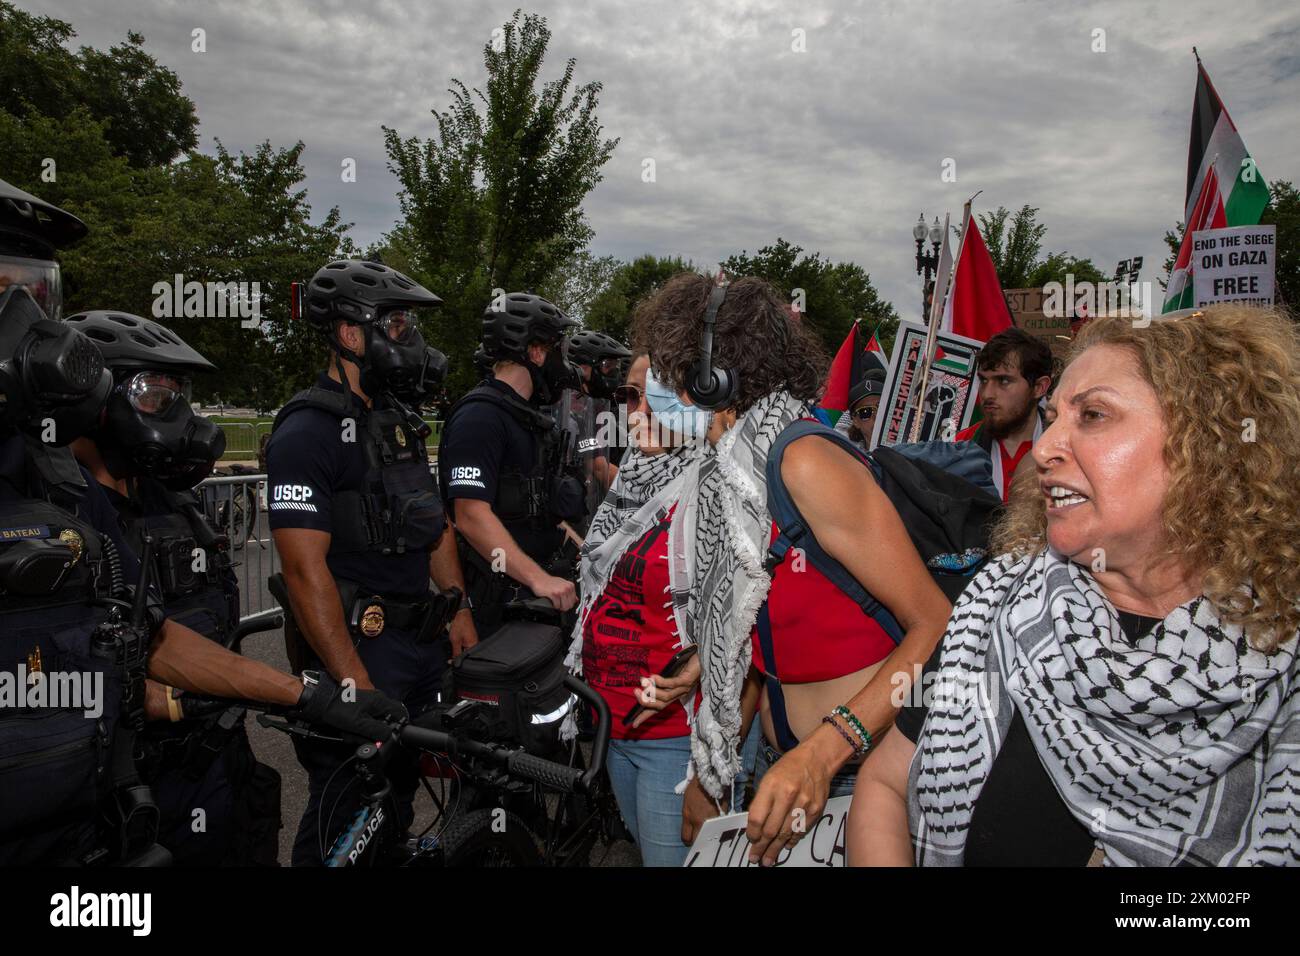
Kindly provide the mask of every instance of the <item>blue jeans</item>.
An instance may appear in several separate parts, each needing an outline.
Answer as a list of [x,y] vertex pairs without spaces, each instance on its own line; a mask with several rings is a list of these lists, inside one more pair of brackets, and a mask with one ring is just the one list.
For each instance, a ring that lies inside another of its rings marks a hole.
[[682,867],[688,848],[681,840],[683,796],[674,790],[685,778],[690,754],[690,736],[657,739],[616,739],[610,741],[607,764],[612,787],[624,821],[641,853],[643,864],[648,867]]
[[[858,771],[858,765],[848,765],[834,775],[830,783],[828,798],[853,795]],[[757,760],[755,769],[754,786],[756,793],[765,772],[783,756],[763,740],[758,749]]]
[[[643,864],[648,867],[679,867],[683,865],[689,848],[681,842],[683,795],[676,792],[677,785],[686,778],[686,770],[690,757],[690,736],[636,740],[611,739],[607,760],[609,776],[622,817],[641,853]],[[742,750],[741,770],[733,784],[731,812],[742,812],[746,786],[754,764],[754,751],[761,742],[761,733],[756,720]]]

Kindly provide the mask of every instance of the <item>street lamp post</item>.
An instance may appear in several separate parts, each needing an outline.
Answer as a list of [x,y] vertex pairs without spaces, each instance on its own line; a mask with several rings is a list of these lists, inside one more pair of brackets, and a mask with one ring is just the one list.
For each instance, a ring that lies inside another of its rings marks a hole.
[[[932,226],[926,227],[923,212],[919,216],[912,233],[916,243],[916,266],[918,275],[923,275],[922,292],[922,320],[927,323],[929,318],[926,307],[926,294],[931,282],[932,277],[937,270],[939,262],[939,250],[944,234],[937,215]],[[931,251],[927,255],[923,250],[927,236],[931,244]]]

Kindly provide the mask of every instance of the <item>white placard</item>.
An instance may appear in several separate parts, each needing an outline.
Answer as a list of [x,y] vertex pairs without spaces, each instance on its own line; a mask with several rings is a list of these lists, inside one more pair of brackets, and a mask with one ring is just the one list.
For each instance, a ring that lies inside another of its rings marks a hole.
[[[817,819],[809,822],[809,831],[792,849],[787,847],[777,857],[776,866],[842,867],[846,865],[846,820],[852,797],[847,795],[830,799]],[[705,821],[687,856],[685,867],[747,867],[759,865],[749,863],[750,844],[746,834],[748,813],[737,813]]]
[[919,323],[900,322],[898,329],[882,399],[879,405],[869,447],[888,446],[910,441],[913,421],[918,413],[923,415],[919,441],[953,440],[956,433],[969,426],[976,405],[978,384],[974,360],[983,343],[951,333],[937,332],[937,345],[925,402],[919,402],[913,392],[919,388],[928,329]]
[[1261,306],[1272,305],[1274,301],[1276,236],[1276,227],[1272,225],[1257,225],[1195,231],[1193,235],[1192,266],[1195,305],[1199,307],[1220,302],[1241,302]]

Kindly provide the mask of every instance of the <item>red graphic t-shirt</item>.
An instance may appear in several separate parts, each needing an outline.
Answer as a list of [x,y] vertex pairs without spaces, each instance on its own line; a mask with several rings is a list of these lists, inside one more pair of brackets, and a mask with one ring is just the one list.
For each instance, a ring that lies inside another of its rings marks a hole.
[[688,735],[689,731],[684,706],[693,699],[688,695],[651,717],[635,729],[622,726],[622,718],[637,704],[635,697],[642,678],[658,673],[680,648],[668,592],[668,530],[672,509],[620,558],[603,592],[596,600],[583,626],[583,678],[607,700],[613,720],[612,736],[621,739],[658,739]]

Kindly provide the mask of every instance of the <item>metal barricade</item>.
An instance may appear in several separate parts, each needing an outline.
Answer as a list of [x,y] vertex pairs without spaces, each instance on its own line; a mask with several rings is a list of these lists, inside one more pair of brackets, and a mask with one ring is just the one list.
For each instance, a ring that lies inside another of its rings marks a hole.
[[226,439],[226,447],[222,458],[234,460],[255,460],[257,456],[258,428],[254,423],[246,422],[217,422]]
[[228,538],[230,555],[239,581],[241,623],[265,615],[274,615],[280,606],[267,589],[266,579],[280,570],[279,559],[269,527],[267,503],[267,476],[249,469],[241,473],[219,474],[202,481],[197,490],[208,518]]

